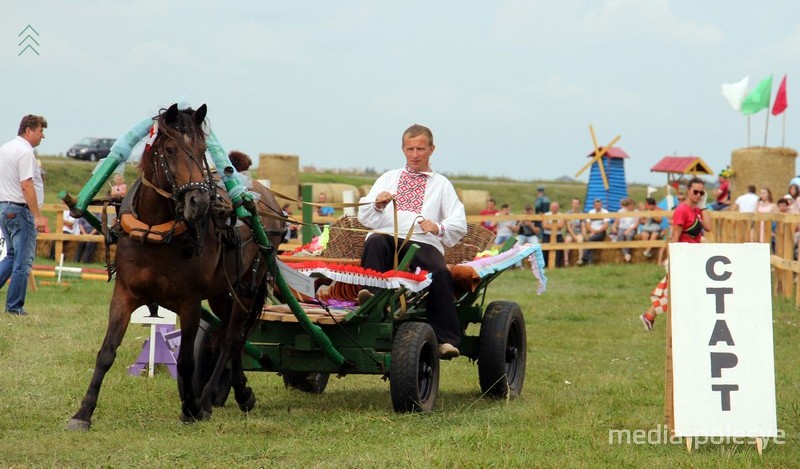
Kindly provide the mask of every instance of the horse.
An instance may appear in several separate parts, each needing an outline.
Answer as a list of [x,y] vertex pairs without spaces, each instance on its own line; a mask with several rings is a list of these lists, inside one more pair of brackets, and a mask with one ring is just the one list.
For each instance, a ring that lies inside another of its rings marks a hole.
[[[144,304],[154,310],[158,304],[179,314],[183,345],[178,356],[178,389],[181,400],[181,420],[188,422],[210,418],[214,396],[227,363],[231,362],[231,383],[239,408],[246,412],[253,408],[256,399],[246,382],[241,362],[241,352],[249,329],[262,309],[268,286],[267,261],[264,257],[275,254],[258,246],[249,227],[240,223],[237,228],[230,203],[219,193],[205,158],[206,144],[203,125],[207,111],[205,104],[196,109],[181,110],[174,104],[154,118],[155,124],[139,165],[139,176],[123,202],[118,243],[114,261],[116,279],[110,304],[108,326],[87,391],[78,410],[68,422],[67,429],[88,431],[104,377],[112,365],[133,311]],[[200,390],[193,386],[194,360],[192,347],[199,327],[202,299],[208,299],[211,310],[224,321],[219,333],[219,357],[207,384]],[[279,245],[285,228],[277,218],[262,217],[262,223],[274,247]],[[259,204],[277,215],[281,214],[280,207],[270,192],[261,185],[253,183],[261,195]]]

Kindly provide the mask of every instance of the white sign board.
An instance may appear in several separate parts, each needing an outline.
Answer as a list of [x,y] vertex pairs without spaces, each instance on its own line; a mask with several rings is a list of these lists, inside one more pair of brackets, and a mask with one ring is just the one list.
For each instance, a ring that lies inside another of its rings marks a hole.
[[777,437],[777,428],[774,366],[769,243],[727,244],[705,244],[671,243],[670,248],[670,305],[672,328],[674,426],[675,436],[712,436]]
[[141,306],[132,313],[130,323],[149,324],[168,324],[172,325],[176,324],[177,314],[163,307],[159,306],[157,312],[157,316],[151,316],[148,306]]

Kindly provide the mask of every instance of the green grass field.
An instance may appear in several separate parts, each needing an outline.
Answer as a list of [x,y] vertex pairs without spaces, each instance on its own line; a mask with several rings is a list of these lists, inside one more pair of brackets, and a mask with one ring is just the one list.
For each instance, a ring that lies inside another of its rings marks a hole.
[[63,431],[85,392],[104,331],[111,286],[102,282],[73,280],[68,286],[44,285],[30,294],[26,306],[31,315],[25,318],[0,317],[0,467],[16,467],[572,467],[796,467],[798,459],[800,364],[800,320],[791,302],[774,299],[774,327],[778,425],[785,434],[784,444],[769,444],[760,459],[752,445],[704,445],[689,455],[683,446],[671,444],[647,445],[609,444],[609,430],[653,430],[663,423],[664,365],[664,322],[652,333],[645,332],[637,317],[647,306],[649,292],[664,271],[654,265],[611,265],[553,271],[547,293],[537,298],[534,280],[529,272],[509,271],[492,283],[489,299],[517,300],[526,314],[528,344],[527,375],[522,397],[507,402],[480,398],[476,366],[462,358],[443,365],[439,399],[434,411],[427,414],[393,414],[388,383],[375,376],[350,376],[332,380],[323,395],[310,395],[284,389],[281,378],[269,372],[248,374],[259,403],[247,416],[230,404],[215,411],[211,421],[188,425],[179,423],[179,401],[175,381],[160,367],[153,379],[128,376],[126,367],[134,362],[149,331],[132,324],[103,386],[93,424],[88,434]]

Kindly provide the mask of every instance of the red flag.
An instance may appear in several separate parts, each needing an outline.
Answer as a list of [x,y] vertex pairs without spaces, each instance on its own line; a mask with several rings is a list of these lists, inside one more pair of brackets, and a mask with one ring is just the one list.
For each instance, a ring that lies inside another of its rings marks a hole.
[[785,111],[788,106],[786,85],[787,79],[786,74],[780,84],[774,103],[771,113],[775,116],[780,114]]

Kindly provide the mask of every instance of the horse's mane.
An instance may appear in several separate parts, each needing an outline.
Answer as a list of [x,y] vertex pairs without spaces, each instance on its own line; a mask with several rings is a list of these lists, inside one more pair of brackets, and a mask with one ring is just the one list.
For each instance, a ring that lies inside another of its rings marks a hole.
[[139,165],[140,172],[152,165],[154,156],[154,151],[163,139],[171,139],[181,141],[186,137],[188,138],[188,144],[193,154],[204,155],[206,148],[205,140],[206,134],[202,126],[195,123],[193,116],[195,110],[191,108],[182,109],[177,112],[171,122],[167,122],[167,113],[168,109],[162,108],[157,116],[152,119],[158,123],[158,135],[155,142],[143,152]]

